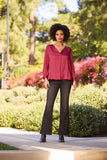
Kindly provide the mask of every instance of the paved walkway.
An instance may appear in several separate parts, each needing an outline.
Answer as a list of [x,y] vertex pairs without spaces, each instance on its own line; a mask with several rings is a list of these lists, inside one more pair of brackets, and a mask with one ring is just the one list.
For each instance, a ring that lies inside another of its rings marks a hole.
[[107,137],[91,137],[85,138],[69,137],[65,137],[65,143],[59,143],[58,140],[58,135],[48,135],[47,138],[47,142],[45,143],[41,143],[39,142],[40,136],[41,135],[37,132],[35,132],[23,130],[11,128],[8,128],[0,127],[0,142],[8,144],[12,146],[18,147],[20,149],[30,151],[45,151],[58,150],[73,151],[94,150],[100,150],[98,151],[106,150],[107,152]]

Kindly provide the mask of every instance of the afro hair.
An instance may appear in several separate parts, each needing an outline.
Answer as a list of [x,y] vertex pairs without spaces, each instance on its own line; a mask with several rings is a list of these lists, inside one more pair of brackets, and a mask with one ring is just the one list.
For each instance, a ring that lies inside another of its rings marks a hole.
[[50,28],[49,33],[50,38],[54,41],[56,41],[55,34],[57,30],[62,30],[64,33],[64,41],[67,41],[70,36],[70,32],[68,27],[65,25],[59,24],[61,23],[55,23],[57,24],[53,24]]

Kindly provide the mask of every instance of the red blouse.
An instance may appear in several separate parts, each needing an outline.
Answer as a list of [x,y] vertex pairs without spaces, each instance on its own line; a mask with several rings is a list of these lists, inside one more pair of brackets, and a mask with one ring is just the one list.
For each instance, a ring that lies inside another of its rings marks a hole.
[[50,44],[46,46],[44,58],[43,71],[43,78],[52,79],[62,80],[63,79],[67,79],[75,81],[76,77],[75,79],[75,73],[73,61],[72,52],[71,48],[66,46],[63,48],[61,52],[58,51],[56,47],[52,44]]

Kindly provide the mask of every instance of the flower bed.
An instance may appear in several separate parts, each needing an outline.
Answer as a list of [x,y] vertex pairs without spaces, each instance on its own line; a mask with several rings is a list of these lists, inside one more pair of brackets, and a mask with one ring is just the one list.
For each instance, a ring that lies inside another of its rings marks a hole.
[[107,69],[105,64],[107,64],[107,59],[106,57],[102,57],[98,56],[97,57],[93,57],[86,60],[81,60],[80,62],[76,62],[74,63],[75,65],[76,78],[78,83],[81,82],[79,83],[85,84],[92,83],[96,84],[101,85],[106,81],[107,81]]
[[[102,85],[106,80],[107,82],[107,69],[106,67],[107,63],[107,59],[106,57],[102,57],[98,56],[97,57],[93,57],[86,60],[82,60],[79,62],[74,62],[77,83],[82,83],[84,85],[89,83],[93,83],[95,84]],[[4,88],[10,89],[20,85],[25,86],[33,86],[44,87],[43,72],[41,71],[39,72],[29,73],[29,74],[25,76],[21,76],[20,78],[16,79],[10,80],[7,82],[5,84]]]
[[44,87],[44,84],[42,71],[38,72],[30,73],[25,76],[21,76],[20,78],[16,79],[8,80],[8,81],[4,83],[4,88],[7,89],[11,89],[18,86],[33,86]]

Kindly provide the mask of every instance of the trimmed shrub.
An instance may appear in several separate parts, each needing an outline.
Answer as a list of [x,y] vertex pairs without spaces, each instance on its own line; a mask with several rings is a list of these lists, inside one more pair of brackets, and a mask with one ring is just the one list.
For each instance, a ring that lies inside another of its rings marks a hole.
[[[45,102],[37,102],[35,103],[17,106],[15,108],[13,105],[9,104],[8,107],[4,107],[4,105],[3,104],[1,108],[0,121],[0,126],[3,127],[15,127],[20,129],[24,129],[34,131],[40,131],[42,121],[43,113],[45,106]],[[70,136],[80,137],[84,137],[91,136],[98,134],[100,128],[103,127],[104,123],[104,116],[101,110],[97,109],[87,105],[79,105],[73,104],[75,105],[70,105]],[[59,124],[59,104],[55,102],[55,106],[53,114],[53,120],[52,129],[53,129],[52,133],[58,134]]]
[[102,91],[106,93],[107,96],[107,80],[100,88]]
[[[71,104],[75,103],[80,105],[82,104],[87,105],[85,104],[93,106],[97,108],[106,109],[107,111],[106,105],[107,107],[107,82],[100,87],[96,85],[92,84],[89,84],[84,86],[80,86],[75,90],[77,91],[73,92],[71,90],[70,97],[70,104]],[[0,103],[4,103],[9,102],[15,105],[25,104],[29,104],[40,101],[46,101],[46,97],[47,91],[45,88],[33,87],[30,86],[26,87],[20,87],[22,86],[14,88],[11,90],[0,90]],[[58,92],[56,99],[56,103],[60,103],[60,92]]]
[[81,105],[81,104],[86,105],[90,105],[97,108],[103,109],[104,106],[107,105],[107,95],[105,91],[96,85],[92,84],[90,84],[80,87],[78,87],[75,92],[71,92],[70,101],[71,104],[73,104],[73,103]]
[[25,105],[16,107],[14,115],[14,126],[17,128],[29,130],[35,131],[39,131],[41,126],[42,117],[43,113],[43,103],[33,103],[31,104],[30,104],[26,106]]
[[91,106],[87,105],[82,105],[74,104],[70,106],[70,136],[80,137],[84,137],[91,136],[95,135],[99,133],[100,127],[101,129],[103,125],[104,127],[104,116],[102,111]]
[[105,92],[105,102],[102,106],[103,111],[106,117],[107,117],[107,82],[106,82],[99,88],[101,89],[104,94]]
[[10,104],[9,103],[7,107],[7,104],[2,104],[2,106],[0,108],[0,127],[13,127],[14,125],[14,113],[13,106]]
[[7,90],[1,89],[0,92],[0,103],[2,104],[3,103],[10,102],[11,101],[11,97],[15,96],[14,95],[12,90]]
[[[40,131],[40,129],[42,121],[43,113],[46,103],[46,98],[47,90],[43,88],[28,86],[30,87],[17,87],[11,90],[0,90],[0,126],[9,127],[14,127],[29,130]],[[100,87],[96,85],[91,84],[85,85],[87,86],[78,87],[76,91],[70,93],[70,129],[70,135],[73,136],[91,136],[97,134],[101,126],[102,128],[104,123],[103,118],[104,116],[101,111],[107,104],[107,91],[106,93],[107,86],[107,82]],[[59,125],[60,95],[60,91],[59,91],[56,98],[54,105],[53,120],[53,126],[52,124],[53,133],[58,133]],[[105,112],[104,113],[106,116]],[[89,120],[89,125],[88,123]],[[83,128],[80,127],[82,126]]]
[[56,103],[57,109],[56,107],[53,113],[53,117],[52,126],[52,133],[57,134],[58,134],[59,127],[60,117],[59,108],[60,108],[59,104]]
[[0,103],[4,103],[7,102],[7,103],[9,102],[15,105],[26,104],[30,104],[34,102],[42,101],[46,101],[46,94],[47,90],[45,88],[33,87],[30,86],[26,87],[19,86],[19,87],[14,88],[11,90],[3,90],[5,89],[0,90],[0,95],[1,95],[0,99]]
[[[1,65],[0,68],[0,81],[2,79],[3,69]],[[0,62],[1,62],[1,61],[0,60]]]

